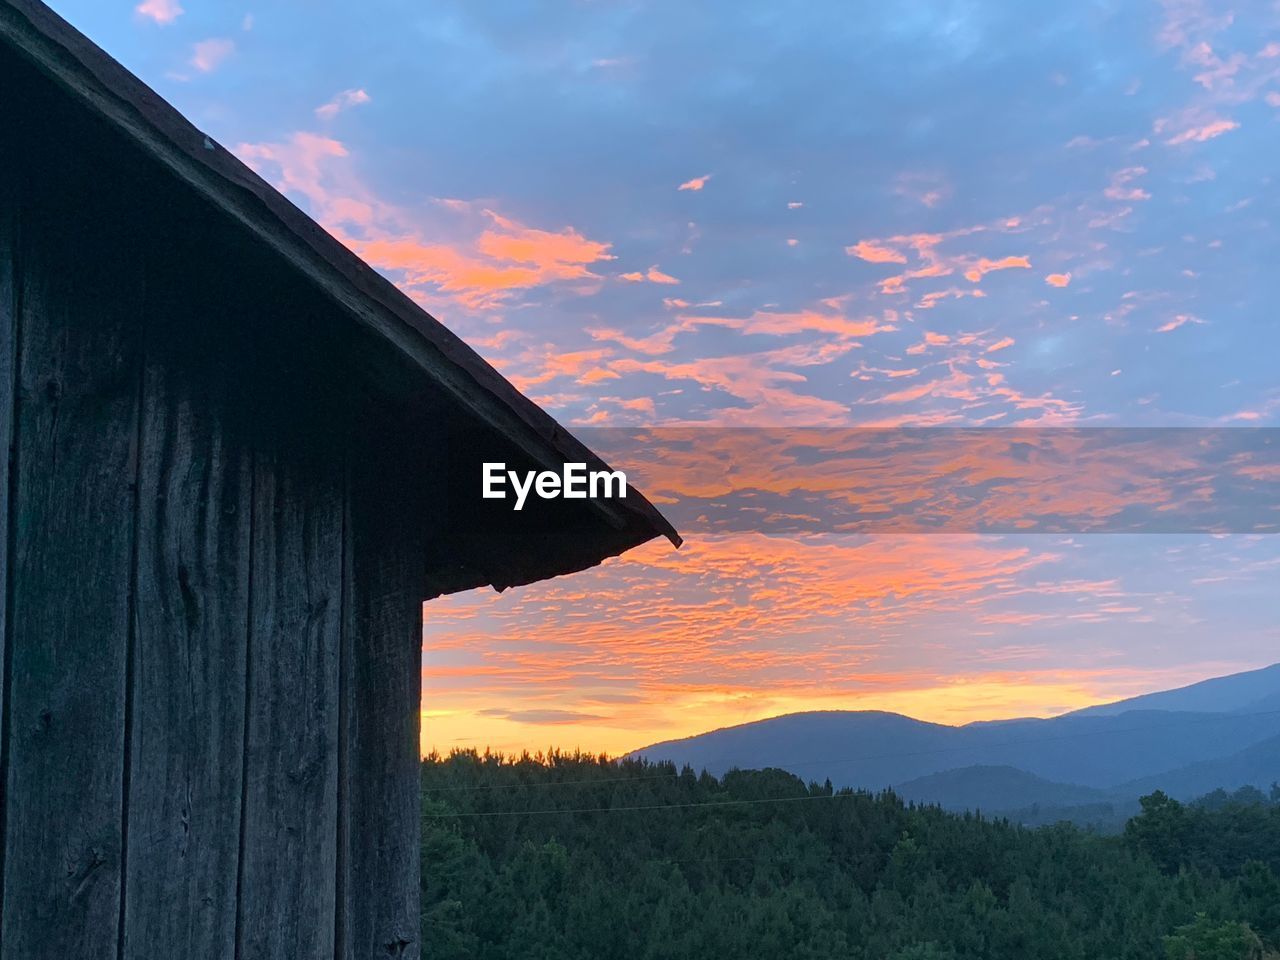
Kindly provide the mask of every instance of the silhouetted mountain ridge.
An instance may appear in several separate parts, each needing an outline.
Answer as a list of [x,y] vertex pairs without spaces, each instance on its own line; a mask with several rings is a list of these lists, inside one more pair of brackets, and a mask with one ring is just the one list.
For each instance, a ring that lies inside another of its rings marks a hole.
[[897,785],[894,789],[899,796],[908,801],[936,805],[951,810],[1007,811],[1039,805],[1069,805],[1108,802],[1112,797],[1107,791],[1050,781],[1010,766],[985,766],[975,765],[934,774]]
[[1114,715],[1138,709],[1202,712],[1256,712],[1260,710],[1280,708],[1280,662],[1260,669],[1209,679],[1175,689],[1139,696],[1076,711],[1074,715]]
[[780,768],[808,780],[871,790],[893,788],[907,798],[955,809],[1010,810],[1035,806],[1066,807],[1115,801],[1123,805],[1156,788],[1186,799],[1222,787],[1230,789],[1249,784],[1264,788],[1280,778],[1280,669],[1278,665],[1045,719],[1029,718],[948,726],[881,711],[827,711],[789,714],[645,747],[632,754],[722,775],[732,769]]

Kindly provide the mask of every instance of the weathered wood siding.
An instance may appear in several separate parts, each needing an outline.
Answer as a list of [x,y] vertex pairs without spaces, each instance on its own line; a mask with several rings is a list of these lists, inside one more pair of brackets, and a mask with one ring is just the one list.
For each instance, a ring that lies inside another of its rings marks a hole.
[[[143,366],[136,595],[139,615],[133,654],[133,700],[124,947],[126,956],[234,957],[236,888],[239,850],[248,613],[252,451],[244,436],[219,426],[248,414],[237,398],[238,370],[218,334],[218,311],[229,303],[218,291],[235,279],[229,274],[207,269],[196,274],[191,297],[164,283],[149,283],[143,321],[147,346]],[[147,258],[153,275],[175,276],[208,245],[210,231],[196,219],[179,218],[177,236]],[[174,897],[188,909],[170,910]]]
[[[282,355],[267,401],[257,412],[253,503],[252,562],[243,839],[241,869],[239,951],[244,958],[334,955],[337,862],[339,667],[343,621],[344,511],[344,428],[307,409],[309,399],[304,372]],[[301,877],[322,879],[300,896]]]
[[[7,590],[10,547],[8,523],[11,450],[13,438],[13,401],[16,394],[15,381],[17,313],[19,306],[16,277],[17,213],[19,190],[15,166],[6,150],[0,153],[0,825],[6,803],[3,772],[7,767],[7,716],[6,699],[11,665],[8,653]],[[12,112],[4,99],[0,97],[0,125],[13,122]],[[0,841],[0,903],[3,902],[4,845]],[[0,67],[0,82],[7,78]]]
[[[33,148],[16,171],[19,199],[15,268],[18,297],[10,469],[6,711],[4,896],[0,951],[7,957],[115,958],[122,899],[129,706],[129,654],[134,638],[133,582],[140,383],[138,320],[143,287],[142,262],[126,253],[139,243],[115,191],[87,205],[91,193],[72,156]],[[13,137],[39,139],[33,124],[23,119]]]
[[393,444],[402,399],[368,395],[349,372],[351,359],[373,355],[331,304],[259,251],[243,248],[233,225],[170,186],[137,155],[94,155],[95,123],[49,91],[23,64],[0,56],[0,89],[23,89],[23,99],[0,97],[0,444],[0,579],[0,956],[37,960],[202,957],[247,960],[418,957],[418,742],[423,545],[438,490],[425,455]]
[[[431,525],[423,510],[443,508],[442,472],[414,462],[393,436],[404,424],[387,423],[367,401],[356,405],[355,433],[362,439],[362,455],[352,460],[348,476],[351,490],[365,493],[349,498],[347,573],[347,638],[343,667],[342,759],[343,778],[339,955],[346,960],[370,957],[417,957],[419,949],[420,803],[418,711],[387,710],[387,704],[419,701],[421,678],[421,592],[424,581],[422,536]],[[376,838],[362,833],[370,822],[384,825]]]

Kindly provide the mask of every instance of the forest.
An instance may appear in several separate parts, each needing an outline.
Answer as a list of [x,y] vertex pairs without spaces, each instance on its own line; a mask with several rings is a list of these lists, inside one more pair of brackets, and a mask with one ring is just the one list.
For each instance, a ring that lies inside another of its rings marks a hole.
[[664,763],[557,753],[516,757],[461,751],[423,759],[422,914],[423,954],[444,960],[683,960],[701,957],[822,960],[1268,960],[1280,957],[1280,787],[1216,793],[1186,805],[1155,791],[1118,835],[1102,835],[1064,823],[1028,828],[997,819],[907,803],[890,793],[835,790],[776,769],[731,771],[720,778]]

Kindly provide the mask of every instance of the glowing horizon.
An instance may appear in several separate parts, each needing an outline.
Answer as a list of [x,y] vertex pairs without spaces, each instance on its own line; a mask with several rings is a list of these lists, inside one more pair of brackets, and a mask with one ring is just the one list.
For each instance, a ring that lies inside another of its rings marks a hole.
[[932,677],[920,677],[917,687],[863,694],[738,690],[665,691],[662,700],[678,713],[676,719],[630,725],[624,714],[605,724],[570,716],[557,723],[552,708],[534,724],[546,733],[540,743],[505,719],[484,714],[485,708],[468,709],[465,700],[452,709],[422,709],[421,753],[425,756],[433,751],[445,755],[454,750],[492,751],[512,755],[556,751],[620,756],[650,745],[795,713],[830,711],[883,711],[952,727],[972,722],[1051,717],[1126,698],[1183,686],[1238,670],[1239,666],[1197,665],[1222,673],[1169,672],[1167,682],[1129,676],[1086,675],[1064,680],[1051,673],[1043,679],[1027,676],[1013,678],[1001,673],[973,677],[949,676],[939,685],[928,685]]

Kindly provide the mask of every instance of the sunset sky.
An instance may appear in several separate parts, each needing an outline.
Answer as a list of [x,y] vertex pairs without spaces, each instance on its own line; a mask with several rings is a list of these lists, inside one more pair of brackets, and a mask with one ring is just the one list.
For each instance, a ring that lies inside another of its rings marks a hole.
[[[887,4],[569,0],[565,2],[332,0],[55,0],[52,6],[393,280],[562,422],[573,427],[789,428],[800,427],[1280,427],[1276,160],[1280,152],[1280,7],[1271,2],[906,2]],[[612,752],[779,713],[810,709],[889,709],[940,722],[1052,713],[1280,660],[1280,535],[1255,533],[889,534],[693,529],[681,551],[657,542],[586,573],[504,593],[469,592],[426,607],[423,747],[581,748]],[[662,471],[639,448],[618,464],[637,480]]]

